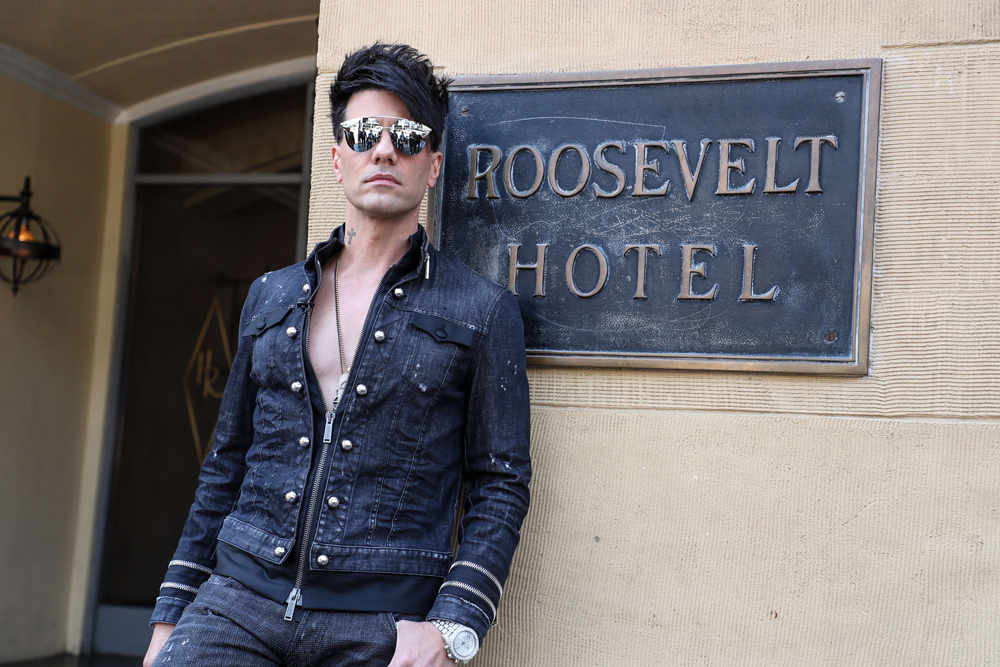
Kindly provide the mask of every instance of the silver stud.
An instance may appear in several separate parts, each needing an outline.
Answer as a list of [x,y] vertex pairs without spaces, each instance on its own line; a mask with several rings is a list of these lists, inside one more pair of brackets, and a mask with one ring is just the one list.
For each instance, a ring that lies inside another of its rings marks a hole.
[[404,292],[402,288],[396,288],[394,289],[393,294],[395,298],[400,299],[404,296]]
[[297,498],[298,497],[297,493],[293,491],[290,491],[286,493],[284,497],[287,502],[294,502]]
[[291,338],[293,338],[297,335],[298,331],[295,327],[291,326],[286,329],[286,335]]
[[286,549],[283,547],[278,546],[274,550],[274,555],[278,557],[282,556],[286,553]]
[[374,338],[376,342],[383,342],[385,339],[385,335],[383,331],[379,330],[374,333]]
[[325,555],[320,555],[317,559],[317,563],[322,566],[324,566],[328,564],[329,560],[329,558]]
[[297,393],[301,391],[303,386],[301,382],[297,381],[296,381],[292,383],[291,383],[290,387],[292,391]]
[[367,387],[363,384],[359,384],[356,388],[356,393],[361,396],[365,395],[367,392]]
[[311,288],[309,284],[307,283],[305,284],[304,284],[302,288],[303,292],[307,293],[310,292]]
[[341,442],[341,446],[344,451],[348,451],[352,449],[353,445],[353,444],[350,440],[346,439],[345,439]]
[[327,503],[329,507],[334,508],[338,506],[340,501],[339,500],[336,496],[331,496],[327,499]]
[[310,439],[304,436],[299,439],[298,444],[302,447],[306,447],[310,444]]

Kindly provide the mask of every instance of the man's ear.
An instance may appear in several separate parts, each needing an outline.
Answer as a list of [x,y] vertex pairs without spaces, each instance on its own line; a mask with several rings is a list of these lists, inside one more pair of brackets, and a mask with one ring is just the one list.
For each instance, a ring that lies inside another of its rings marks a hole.
[[335,173],[336,181],[341,184],[343,179],[342,175],[340,159],[341,153],[338,143],[332,146],[331,154],[333,167]]
[[440,174],[440,170],[443,158],[443,155],[441,151],[436,151],[432,154],[427,186],[433,188]]

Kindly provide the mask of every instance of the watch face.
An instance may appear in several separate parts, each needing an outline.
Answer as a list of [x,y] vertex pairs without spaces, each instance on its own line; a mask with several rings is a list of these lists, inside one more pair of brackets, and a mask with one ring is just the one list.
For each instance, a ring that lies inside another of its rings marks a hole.
[[453,650],[459,660],[469,660],[474,656],[478,649],[478,639],[473,631],[467,629],[459,632],[453,640],[452,645]]

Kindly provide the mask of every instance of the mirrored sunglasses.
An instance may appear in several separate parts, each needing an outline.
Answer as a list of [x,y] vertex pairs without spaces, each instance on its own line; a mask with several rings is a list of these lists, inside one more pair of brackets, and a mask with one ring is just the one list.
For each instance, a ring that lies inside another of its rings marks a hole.
[[[382,118],[394,118],[395,122],[388,128],[391,142],[397,150],[406,155],[416,155],[422,150],[432,129],[427,126],[409,119],[390,117]],[[349,147],[356,152],[365,152],[375,147],[380,140],[384,126],[374,117],[360,117],[342,122],[340,126],[345,134],[345,138]]]

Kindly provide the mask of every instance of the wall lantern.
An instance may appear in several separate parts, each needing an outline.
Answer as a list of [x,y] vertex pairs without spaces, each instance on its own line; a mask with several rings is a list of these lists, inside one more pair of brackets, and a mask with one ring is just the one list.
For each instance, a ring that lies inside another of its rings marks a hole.
[[30,177],[26,177],[23,188],[19,195],[0,196],[0,201],[8,201],[19,202],[19,207],[0,216],[0,279],[12,285],[14,296],[18,293],[20,285],[38,281],[47,273],[53,262],[60,258],[61,251],[58,239],[53,228],[30,209],[30,200],[32,193],[30,187]]

